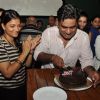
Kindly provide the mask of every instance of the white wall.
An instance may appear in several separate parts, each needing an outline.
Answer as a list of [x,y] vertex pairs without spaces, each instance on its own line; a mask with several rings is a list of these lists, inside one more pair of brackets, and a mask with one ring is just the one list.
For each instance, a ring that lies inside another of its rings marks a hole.
[[9,9],[13,9],[17,11],[19,11],[17,12],[21,15],[30,15],[43,16],[56,15],[58,9],[62,4],[62,0],[0,0],[0,8]]

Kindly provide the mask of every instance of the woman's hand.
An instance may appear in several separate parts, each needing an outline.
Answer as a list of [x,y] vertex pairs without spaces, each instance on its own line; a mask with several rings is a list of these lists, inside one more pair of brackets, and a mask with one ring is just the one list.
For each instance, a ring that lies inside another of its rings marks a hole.
[[32,39],[31,35],[30,34],[24,42],[23,40],[22,47],[22,52],[26,57],[28,55],[31,49],[32,45],[31,43]]
[[41,38],[40,34],[39,36],[38,34],[36,37],[31,40],[31,48],[30,53],[33,53],[33,51],[40,42]]

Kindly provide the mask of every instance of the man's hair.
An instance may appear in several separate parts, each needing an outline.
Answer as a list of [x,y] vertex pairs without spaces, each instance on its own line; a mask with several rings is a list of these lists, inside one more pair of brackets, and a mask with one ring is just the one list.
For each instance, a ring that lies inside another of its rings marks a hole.
[[78,8],[75,7],[70,4],[66,4],[64,5],[63,5],[58,9],[57,13],[58,21],[59,21],[70,18],[71,19],[78,19],[79,15],[79,11]]

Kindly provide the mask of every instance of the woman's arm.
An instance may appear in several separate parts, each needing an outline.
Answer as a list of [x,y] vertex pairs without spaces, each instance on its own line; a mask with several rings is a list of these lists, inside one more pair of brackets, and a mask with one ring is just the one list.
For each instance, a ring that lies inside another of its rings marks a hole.
[[30,66],[32,63],[33,58],[34,50],[39,43],[40,43],[41,37],[42,36],[38,35],[36,37],[31,40],[31,48],[30,53],[29,53],[27,58],[25,64],[27,67],[31,67]]
[[88,35],[89,35],[89,38],[91,42],[92,34],[90,31]]
[[12,63],[8,62],[10,61],[0,62],[0,72],[7,78],[11,78],[18,70],[22,65],[22,64],[26,58],[27,55],[23,53],[22,52],[20,56],[19,56],[17,60]]
[[0,63],[0,72],[7,78],[11,78],[19,69],[22,65],[22,64],[26,59],[30,51],[31,45],[30,41],[29,40],[25,41],[22,45],[22,52],[17,59],[18,60],[16,60],[12,63],[8,60],[1,62]]

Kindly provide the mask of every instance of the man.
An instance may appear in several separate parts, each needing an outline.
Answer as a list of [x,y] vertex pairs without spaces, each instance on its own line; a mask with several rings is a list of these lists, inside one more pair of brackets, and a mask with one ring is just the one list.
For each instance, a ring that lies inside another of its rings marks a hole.
[[48,22],[47,28],[51,27],[56,26],[56,17],[52,15],[50,17],[49,15]]
[[36,29],[36,27],[37,19],[33,16],[29,16],[26,20],[26,26],[25,24],[24,29]]
[[60,8],[59,9],[57,13],[58,21],[58,28],[57,26],[49,28],[44,31],[42,35],[42,40],[39,46],[37,47],[35,52],[34,55],[35,60],[42,62],[43,64],[42,68],[50,68],[59,67],[57,68],[65,67],[69,66],[74,67],[78,59],[80,60],[81,66],[84,72],[85,71],[88,75],[91,79],[92,79],[94,83],[94,87],[98,84],[99,80],[99,75],[92,66],[93,66],[93,57],[92,52],[90,47],[89,38],[87,34],[87,33],[84,32],[78,29],[77,30],[77,25],[78,13],[76,8],[69,4],[65,5],[64,5]]

